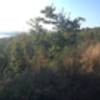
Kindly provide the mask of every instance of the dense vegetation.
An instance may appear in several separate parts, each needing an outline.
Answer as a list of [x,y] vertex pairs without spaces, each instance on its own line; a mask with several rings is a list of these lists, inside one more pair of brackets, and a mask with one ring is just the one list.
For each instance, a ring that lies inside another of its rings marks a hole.
[[[89,28],[81,29],[80,26],[80,21],[84,21],[84,18],[79,17],[72,20],[69,15],[68,18],[63,12],[57,13],[55,7],[51,6],[47,6],[46,8],[41,11],[41,13],[45,16],[41,17],[42,16],[35,18],[37,19],[31,19],[28,24],[32,25],[31,26],[31,30],[27,33],[22,33],[13,37],[10,38],[0,39],[0,100],[100,100],[100,44],[100,28]],[[44,27],[44,26],[53,27],[52,30],[47,30],[49,29]]]

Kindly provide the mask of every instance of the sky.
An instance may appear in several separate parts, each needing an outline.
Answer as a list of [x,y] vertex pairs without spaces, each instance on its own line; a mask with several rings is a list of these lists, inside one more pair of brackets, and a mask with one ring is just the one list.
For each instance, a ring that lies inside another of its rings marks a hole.
[[0,31],[3,36],[2,32],[6,32],[21,31],[26,31],[30,28],[29,27],[26,22],[29,21],[30,18],[33,18],[39,15],[39,11],[45,7],[45,6],[49,4],[54,3],[54,4],[57,8],[59,11],[62,8],[66,9],[65,10],[65,12],[71,13],[71,17],[73,18],[78,17],[84,17],[86,20],[86,22],[82,23],[82,27],[91,27],[100,26],[100,6],[100,0],[0,0]]
[[75,18],[76,17],[80,17],[80,16],[85,18],[86,20],[83,24],[82,22],[82,26],[85,27],[96,27],[100,26],[100,18],[99,20],[100,16],[100,12],[99,14],[100,10],[100,0],[55,0],[56,4],[58,8],[60,7],[64,7],[64,8],[66,12],[70,12],[71,13],[71,17]]
[[15,31],[26,31],[28,28],[28,24],[27,26],[26,22],[29,21],[29,19],[34,17],[38,15],[40,10],[40,9],[44,8],[48,3],[48,0],[0,0],[0,32],[5,32],[10,31],[8,32],[12,31],[10,32]]

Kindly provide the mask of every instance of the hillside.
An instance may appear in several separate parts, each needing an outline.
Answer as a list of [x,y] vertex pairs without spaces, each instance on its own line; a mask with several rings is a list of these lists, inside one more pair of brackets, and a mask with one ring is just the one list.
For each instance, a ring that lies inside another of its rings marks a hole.
[[[72,20],[69,18],[64,16],[62,12],[59,16],[59,14],[54,12],[55,9],[52,8],[52,6],[48,6],[41,12],[46,16],[45,18],[41,18],[41,17],[35,19],[31,19],[29,22],[32,27],[30,31],[27,34],[23,32],[23,33],[17,35],[9,38],[4,38],[0,39],[0,100],[100,100],[100,28],[89,28],[81,29],[80,26],[80,21],[84,21],[84,18],[79,17]],[[40,23],[46,24],[48,25],[52,24],[54,26],[54,30],[49,30],[44,28]],[[48,16],[50,19],[52,20],[48,20]]]

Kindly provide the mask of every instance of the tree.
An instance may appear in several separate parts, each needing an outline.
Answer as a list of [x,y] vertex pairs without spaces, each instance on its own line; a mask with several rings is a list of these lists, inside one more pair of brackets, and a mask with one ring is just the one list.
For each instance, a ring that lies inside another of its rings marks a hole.
[[70,19],[70,16],[66,16],[66,15],[63,11],[56,13],[56,8],[52,6],[46,6],[45,9],[41,10],[41,13],[44,15],[44,19],[43,17],[39,17],[38,20],[43,22],[45,24],[51,24],[55,26],[57,32],[60,32],[58,31],[63,32],[75,32],[80,30],[80,21],[84,21],[85,19],[81,17],[76,18],[73,20]]
[[[32,29],[34,30],[33,33],[39,33],[38,40],[40,36],[41,37],[40,33],[44,34],[45,33],[49,33],[46,31],[47,29],[43,27],[46,25],[52,25],[52,30],[49,32],[57,33],[57,35],[56,36],[60,38],[58,40],[62,43],[59,44],[63,43],[60,41],[65,41],[64,43],[70,46],[76,44],[77,44],[77,34],[80,30],[80,22],[85,20],[84,18],[80,17],[76,18],[72,20],[69,15],[67,17],[66,14],[62,11],[57,13],[56,11],[56,7],[55,7],[51,5],[52,6],[47,6],[42,10],[40,11],[43,16],[42,18],[41,16],[36,18],[35,21],[32,19],[30,20],[30,24],[33,28]],[[60,37],[59,36],[60,34]]]

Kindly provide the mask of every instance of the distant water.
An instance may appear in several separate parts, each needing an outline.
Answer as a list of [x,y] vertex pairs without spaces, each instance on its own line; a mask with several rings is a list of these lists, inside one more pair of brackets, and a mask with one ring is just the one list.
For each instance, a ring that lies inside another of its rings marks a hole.
[[0,38],[7,38],[15,35],[19,33],[17,32],[0,32]]
[[0,38],[6,38],[10,37],[10,35],[0,35]]

